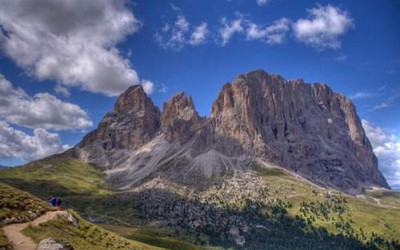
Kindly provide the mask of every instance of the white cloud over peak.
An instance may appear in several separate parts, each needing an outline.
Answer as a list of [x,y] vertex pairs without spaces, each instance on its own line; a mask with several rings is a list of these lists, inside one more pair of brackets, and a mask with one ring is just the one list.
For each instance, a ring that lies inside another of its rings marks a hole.
[[76,130],[85,129],[94,125],[85,111],[81,109],[78,105],[62,101],[56,97],[47,93],[39,93],[31,97],[25,91],[20,88],[14,88],[11,83],[0,74],[0,119],[4,120],[10,123],[16,124],[20,126],[31,128],[39,128],[59,130]]
[[148,80],[143,79],[141,85],[142,83],[143,88],[146,93],[151,94],[154,90],[154,83]]
[[286,18],[282,18],[277,20],[273,22],[273,24],[264,28],[262,28],[258,25],[252,22],[249,22],[246,31],[247,39],[252,40],[262,40],[266,42],[268,44],[280,44],[284,42],[285,40],[286,35],[290,28],[290,20]]
[[137,73],[132,67],[129,61],[122,57],[116,46],[116,44],[137,31],[141,25],[127,5],[125,0],[108,1],[104,0],[87,0],[83,1],[75,0],[62,1],[58,0],[11,0],[2,2],[0,10],[0,46],[4,52],[31,75],[41,80],[47,79],[54,80],[60,85],[77,87],[91,92],[102,93],[110,96],[114,96],[119,94],[131,85],[141,83]]
[[69,148],[69,145],[62,145],[59,135],[55,133],[50,133],[44,129],[40,128],[33,129],[33,135],[29,135],[19,130],[13,128],[3,121],[0,121],[0,158],[21,158],[25,160],[33,160],[45,157],[52,154],[59,153]]
[[195,46],[201,44],[205,42],[209,33],[208,26],[207,22],[202,22],[197,26],[193,27],[189,22],[183,14],[179,14],[173,24],[165,23],[161,30],[155,34],[155,39],[159,46],[165,49],[171,49],[177,51],[181,50],[187,45]]
[[396,137],[393,132],[388,132],[379,127],[373,125],[366,120],[362,120],[362,124],[367,135],[372,145],[374,153],[375,153],[378,159],[380,169],[388,182],[390,186],[400,185],[400,139]]
[[309,10],[308,11],[310,15],[309,19],[298,19],[293,25],[294,34],[297,40],[313,47],[319,50],[330,49],[337,49],[341,47],[341,41],[339,40],[340,36],[344,35],[348,30],[354,27],[353,20],[347,12],[337,7],[330,5],[324,6],[318,5],[317,7]]

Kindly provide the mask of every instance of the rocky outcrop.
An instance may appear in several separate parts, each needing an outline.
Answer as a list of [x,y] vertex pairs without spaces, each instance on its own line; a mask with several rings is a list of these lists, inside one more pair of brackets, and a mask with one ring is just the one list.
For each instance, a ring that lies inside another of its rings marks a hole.
[[280,76],[266,73],[260,70],[240,75],[231,83],[226,83],[223,87],[212,107],[211,118],[202,118],[197,114],[192,98],[183,92],[177,94],[164,104],[162,114],[146,95],[141,86],[133,86],[119,97],[114,109],[104,117],[97,129],[90,133],[74,148],[66,153],[108,168],[109,179],[119,186],[127,187],[156,176],[176,181],[193,183],[201,179],[207,181],[228,175],[238,169],[246,170],[249,162],[255,159],[276,164],[295,172],[320,185],[333,187],[351,193],[358,193],[364,187],[375,186],[388,187],[386,181],[378,169],[377,162],[368,139],[362,127],[354,106],[345,96],[335,93],[325,84],[308,84],[301,80],[286,80]]
[[71,246],[66,244],[64,245],[58,242],[51,238],[47,238],[42,240],[41,240],[37,249],[40,250],[73,250],[73,247]]
[[180,92],[171,98],[170,102],[164,103],[162,116],[161,117],[161,128],[167,140],[170,141],[179,140],[181,144],[188,142],[193,136],[202,126],[202,119],[198,115],[196,111],[191,97],[186,95],[184,92]]
[[75,156],[86,161],[92,162],[100,166],[107,167],[113,166],[121,155],[119,153],[125,154],[128,150],[134,150],[144,145],[153,139],[159,130],[160,124],[160,117],[161,115],[159,110],[145,93],[141,85],[136,85],[131,87],[118,98],[113,111],[107,113],[100,123],[97,129],[86,135],[80,143],[74,148],[65,154]]

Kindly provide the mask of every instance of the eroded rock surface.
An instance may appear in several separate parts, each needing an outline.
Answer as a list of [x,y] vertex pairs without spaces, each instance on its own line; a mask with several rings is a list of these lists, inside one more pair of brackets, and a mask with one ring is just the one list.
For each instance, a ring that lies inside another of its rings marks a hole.
[[293,171],[322,186],[330,186],[349,193],[359,193],[363,187],[377,186],[389,188],[377,165],[377,160],[354,107],[350,100],[344,96],[334,92],[325,84],[308,84],[301,80],[286,80],[280,76],[271,74],[260,70],[240,75],[232,82],[224,85],[212,107],[211,117],[207,118],[200,117],[197,113],[191,97],[182,92],[174,96],[165,104],[161,113],[144,92],[142,86],[133,86],[120,96],[113,111],[106,114],[97,129],[88,134],[77,146],[63,155],[74,156],[107,168],[108,179],[121,188],[127,188],[155,177],[162,177],[173,181],[192,184],[215,181],[233,173],[238,169],[250,168],[254,159],[271,162]]

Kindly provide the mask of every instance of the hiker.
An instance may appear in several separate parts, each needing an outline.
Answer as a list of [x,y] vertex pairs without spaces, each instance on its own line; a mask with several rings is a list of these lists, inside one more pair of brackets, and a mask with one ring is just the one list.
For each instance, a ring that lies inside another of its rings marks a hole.
[[50,200],[50,204],[54,207],[56,207],[57,203],[57,199],[54,197],[53,196]]
[[56,205],[57,203],[57,210],[60,211],[61,211],[61,207],[62,201],[61,199],[58,199]]

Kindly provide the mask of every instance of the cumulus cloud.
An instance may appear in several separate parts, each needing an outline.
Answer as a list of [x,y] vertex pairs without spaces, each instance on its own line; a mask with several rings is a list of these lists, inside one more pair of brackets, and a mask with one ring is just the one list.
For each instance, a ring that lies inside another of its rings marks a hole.
[[84,129],[92,126],[93,125],[87,113],[78,106],[78,105],[62,101],[56,97],[47,93],[39,93],[31,97],[25,91],[20,88],[14,88],[11,83],[0,74],[0,118],[10,123],[16,124],[20,126],[31,128],[39,128],[59,130],[75,130]]
[[33,160],[45,157],[49,155],[62,152],[70,147],[69,145],[62,145],[59,135],[55,133],[50,133],[44,129],[38,128],[33,130],[33,135],[29,135],[23,132],[12,127],[4,121],[0,121],[0,158],[21,158],[25,160]]
[[369,122],[365,120],[362,120],[362,124],[367,135],[373,147],[374,152],[378,159],[379,163],[379,167],[382,172],[390,185],[393,186],[400,186],[400,141],[393,132],[389,132],[385,131],[381,128],[373,125]]
[[308,11],[310,15],[309,19],[298,19],[293,25],[294,34],[297,40],[309,45],[319,50],[330,49],[337,49],[341,47],[341,41],[338,39],[354,26],[353,21],[349,14],[345,11],[337,7],[330,5],[324,6],[318,5],[317,7],[309,10]]
[[207,23],[203,22],[198,26],[196,27],[191,35],[190,39],[188,43],[192,45],[198,45],[204,42],[208,33]]
[[155,39],[159,46],[165,49],[170,49],[178,51],[185,47],[186,45],[190,45],[195,46],[204,43],[206,40],[209,32],[208,29],[208,24],[205,22],[201,22],[199,25],[192,28],[192,25],[189,23],[184,15],[180,14],[177,17],[174,23],[170,24],[169,23],[165,23],[161,30],[155,34]]
[[269,1],[270,0],[256,0],[257,5],[262,6],[266,5]]
[[290,28],[289,26],[290,22],[290,20],[286,18],[282,18],[277,20],[271,25],[263,28],[256,24],[252,22],[248,22],[248,27],[246,30],[247,39],[250,40],[260,40],[264,41],[269,44],[280,44],[284,42],[285,40],[286,35]]
[[228,43],[232,36],[236,33],[243,33],[244,31],[243,25],[244,21],[243,16],[239,15],[234,19],[229,21],[226,18],[222,18],[221,21],[222,26],[219,31],[222,39],[222,45],[224,46]]
[[106,0],[88,0],[84,1],[74,0],[63,1],[59,0],[13,0],[11,1],[2,1],[0,12],[0,45],[4,52],[31,75],[41,80],[46,79],[56,80],[60,84],[66,86],[74,86],[88,91],[102,93],[111,96],[117,95],[133,84],[139,84],[140,80],[137,73],[131,66],[129,61],[123,58],[116,47],[117,43],[121,41],[127,36],[136,32],[141,25],[123,0],[110,1]]

